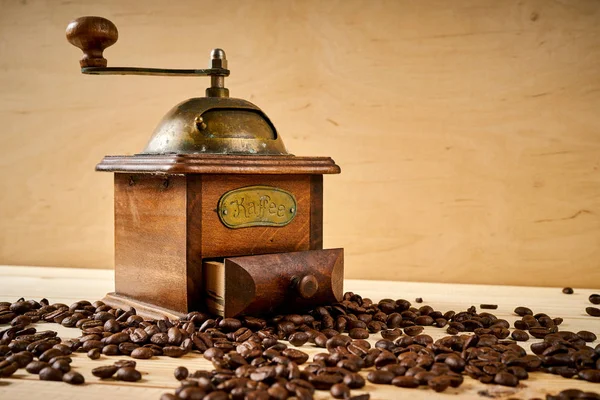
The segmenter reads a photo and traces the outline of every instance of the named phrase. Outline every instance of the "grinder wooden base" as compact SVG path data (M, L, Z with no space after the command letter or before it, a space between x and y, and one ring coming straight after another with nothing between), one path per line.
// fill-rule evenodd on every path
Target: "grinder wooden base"
M120 308L126 311L131 307L135 308L136 314L146 319L162 319L166 317L170 319L179 319L186 315L186 314L178 312L154 305L112 292L106 295L101 301L114 308Z

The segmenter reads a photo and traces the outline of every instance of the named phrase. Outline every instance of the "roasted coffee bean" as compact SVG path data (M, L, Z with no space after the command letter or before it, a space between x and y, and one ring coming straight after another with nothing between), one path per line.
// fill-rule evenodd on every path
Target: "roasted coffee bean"
M118 368L129 367L135 368L137 364L136 361L132 360L119 360L115 362L114 363L113 365Z
M520 306L515 308L514 312L518 315L522 317L526 315L533 315L533 314L532 310L528 308L523 306Z
M22 351L11 355L6 358L6 361L11 362L16 362L19 368L23 368L27 365L32 361L34 357L32 353L27 351Z
M419 381L413 376L397 376L392 379L391 384L398 387L407 388L417 388L419 385Z
M597 338L596 334L592 333L594 332L586 331L580 331L576 333L578 337L586 342L594 342Z
M164 355L169 357L178 358L186 354L186 351L180 347L176 346L165 346L162 350Z
M424 329L422 326L410 326L404 328L404 333L409 336L415 336L421 333Z
M240 320L233 318L224 318L219 322L218 327L221 329L225 332L233 332L237 330L242 327L242 324Z
M369 332L365 329L359 328L355 328L350 330L349 335L352 339L367 339L369 336Z
M148 359L152 357L153 357L154 353L152 349L145 347L140 347L135 349L131 352L130 356L135 359Z
M25 367L26 371L32 374L39 374L39 373L43 368L51 366L50 365L50 364L46 362L38 361L32 361Z
M509 386L514 387L518 385L519 381L517 377L507 372L499 372L494 376L493 381L496 383L505 386Z
M579 372L578 374L579 378L580 378L590 382L599 383L600 381L600 369L585 369L580 371Z
M174 373L174 377L179 381L181 381L187 378L189 374L189 372L187 368L183 366L178 366L180 367L175 368Z
M588 307L584 310L586 311L588 315L595 317L600 317L600 308L592 307Z
M283 356L288 358L294 362L299 365L303 364L308 360L309 356L308 354L296 349L289 348L284 350L281 353Z
M573 288L569 287L565 287L562 289L562 293L567 294L573 294L574 292Z
M116 377L118 380L130 382L135 382L140 380L141 378L141 373L138 371L133 367L123 367L118 369L116 373Z
M57 369L50 367L45 367L39 371L39 379L41 380L52 381L61 381L63 377L63 372Z
M422 303L423 301L424 300L420 297L419 297L415 299L415 302L418 303Z
M389 371L381 370L377 370L375 371L370 371L367 376L367 380L372 383L379 384L390 384L394 378L395 374Z
M350 389L346 384L342 383L337 383L332 386L330 390L331 396L336 399L345 399L349 397L350 395Z
M39 360L42 361L47 362L54 357L63 355L61 351L57 349L52 348L45 351L39 356Z
M334 384L339 383L343 380L343 376L340 372L339 374L326 374L312 375L309 377L309 381L316 389L321 390L329 390Z
M589 302L591 302L593 304L600 304L600 294L593 294L589 296Z
M298 331L300 332L295 332L290 335L288 339L288 340L292 345L297 346L301 346L305 344L309 339L309 335L305 332Z
M79 373L74 371L70 371L70 372L65 373L62 378L63 381L70 384L77 385L82 384L86 381L83 375Z
M110 378L116 373L119 368L117 366L113 365L109 365L107 366L103 366L97 367L93 369L91 371L93 375L100 378L101 379L106 379Z
M51 367L59 370L63 373L69 372L71 369L70 364L67 360L61 359L63 360L57 360L52 363L51 362Z
M343 379L343 383L347 385L350 389L359 389L365 386L365 380L360 374L356 373L349 373L351 374L346 374Z
M380 333L383 338L389 340L394 340L401 336L402 335L402 331L399 327L394 329L390 329L382 330Z
M441 376L436 376L432 378L427 381L428 386L432 388L432 389L437 392L441 392L445 391L450 385L451 383L451 378L445 375L439 375Z
M498 308L498 305L496 304L480 304L480 308L483 309L492 309L494 310Z
M0 361L0 377L9 377L13 375L19 368L17 363L15 362L11 362L4 360L5 361ZM45 368L49 368L51 367L47 367Z
M529 340L529 335L528 333L524 331L519 329L515 329L511 334L511 337L516 341L525 341Z

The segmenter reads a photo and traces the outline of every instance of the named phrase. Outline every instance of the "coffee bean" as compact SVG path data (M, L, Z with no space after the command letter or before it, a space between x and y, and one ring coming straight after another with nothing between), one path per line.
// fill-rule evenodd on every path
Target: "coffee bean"
M574 292L573 288L569 287L565 287L562 289L562 293L567 294L573 294Z
M51 366L50 365L50 364L46 362L36 361L32 361L25 367L26 371L32 374L39 374L39 373L43 368Z
M599 383L600 381L600 369L586 369L579 371L578 375L580 378L590 382Z
M379 384L390 384L395 377L395 374L389 371L381 370L377 370L375 371L370 371L367 376L367 380L372 383Z
M11 355L6 358L6 361L11 362L16 362L19 368L23 368L32 361L34 357L32 353L27 351L22 351Z
M498 305L496 304L480 304L480 308L483 309L494 309L494 310L498 308Z
M309 356L309 355L301 351L296 349L289 348L284 350L283 350L281 354L294 362L299 365L303 364L308 360Z
M17 363L15 362L11 362L4 360L5 361L0 361L0 377L9 377L13 375L19 368ZM47 367L45 368L49 368L51 367Z
M360 374L356 373L349 373L351 374L346 374L343 379L343 383L346 384L349 388L354 389L359 389L365 386L365 381L364 379Z
M91 371L93 375L100 378L101 379L106 379L110 378L116 373L119 368L117 366L111 365L107 365L109 366L103 366L97 367L93 369Z
M391 384L398 387L407 388L417 388L419 385L419 381L413 376L397 376L392 379Z
M71 370L70 363L66 360L57 360L51 364L51 367L55 369L59 370L63 373L69 372Z
M596 334L592 333L594 332L586 331L580 331L576 333L578 337L586 342L594 342L597 338Z
M350 389L346 384L342 383L337 383L332 386L330 390L331 396L336 399L344 399L349 397L350 395Z
M588 307L584 310L586 311L588 315L595 317L600 317L600 309L595 307Z
M141 373L134 368L132 367L123 367L118 369L116 373L116 377L118 380L130 382L135 382L140 380L141 378Z
M499 372L494 376L493 381L498 384L505 386L509 386L514 387L518 385L519 381L517 377L507 372Z
M154 353L151 348L144 347L140 347L135 349L131 352L130 356L135 359L148 359L152 357L153 357Z
M54 381L61 381L63 377L63 372L57 369L50 367L46 367L39 371L39 380Z
M589 301L593 304L600 304L600 294L593 294L589 296Z
M364 393L366 394L362 394L349 397L348 400L370 400L370 394L368 393Z
M424 329L422 326L411 326L404 328L404 333L409 336L415 336L421 333Z
M427 384L430 387L435 391L438 392L442 392L444 391L450 386L451 382L451 378L445 375L439 375L441 376L436 376L428 380Z
M233 332L237 330L242 327L242 323L238 319L232 318L225 318L220 321L218 325L220 329L221 329L225 332Z
M65 373L62 378L63 381L70 384L77 385L82 384L86 381L82 374L79 373L74 371L70 371L70 372Z
M132 360L119 360L115 362L114 363L113 365L118 368L127 367L136 367L137 364L136 361Z
M520 306L515 308L514 312L518 315L522 317L526 315L533 315L533 314L532 310L528 308L523 306Z
M221 349L214 347L212 347L208 349L203 353L204 358L210 361L211 361L216 358L223 358L224 354L224 353Z
M356 339L367 339L369 336L369 332L365 329L359 328L355 328L350 330L349 335L351 338Z
M529 340L529 336L527 332L524 331L519 329L515 329L511 334L511 336L514 340L519 341L525 341Z
M415 299L415 302L418 303L422 303L423 301L424 300L420 297L419 297Z
M189 372L187 368L183 366L178 366L180 367L175 368L174 373L174 377L179 381L181 381L187 378L189 374Z
M203 399L206 394L206 391L196 386L187 386L177 393L177 398L179 399L192 400L199 400Z
M343 380L343 376L340 372L339 374L329 374L311 375L309 378L309 382L318 390L329 390L334 384L339 383Z
M186 354L186 351L180 347L176 346L165 346L162 350L164 355L169 357L178 358Z
M300 332L295 332L290 335L288 339L289 342L294 346L301 346L305 344L309 339L309 335L305 332L302 332L298 331Z

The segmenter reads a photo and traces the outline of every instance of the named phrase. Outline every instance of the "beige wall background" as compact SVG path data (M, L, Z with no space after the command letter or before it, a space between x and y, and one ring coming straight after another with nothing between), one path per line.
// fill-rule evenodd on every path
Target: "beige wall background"
M225 48L233 75L227 80L232 96L252 100L272 118L290 151L298 155L329 155L342 167L342 174L325 178L325 246L346 248L346 276L352 278L600 287L600 1L533 0L413 1L108 1L68 1L0 0L0 264L109 268L113 265L112 174L94 172L94 165L106 154L130 154L141 151L159 119L178 101L204 94L206 79L82 76L77 68L80 51L67 43L63 34L68 21L83 15L101 15L113 20L120 30L120 41L104 53L111 66L204 68L211 48Z

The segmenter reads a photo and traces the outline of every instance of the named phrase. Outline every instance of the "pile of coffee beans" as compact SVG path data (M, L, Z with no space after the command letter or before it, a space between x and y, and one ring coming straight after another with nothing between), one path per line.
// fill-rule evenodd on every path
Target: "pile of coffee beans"
M480 312L473 306L463 311L438 311L427 305L416 307L404 299L386 299L376 302L353 293L346 293L340 303L317 307L303 314L290 314L264 318L253 317L223 318L200 312L191 312L179 320L145 320L133 310L115 309L101 302L80 301L70 305L21 299L13 303L0 301L0 323L12 325L0 331L0 377L9 377L21 368L43 380L61 380L73 384L84 383L84 377L71 370L71 352L84 352L92 360L105 356L129 356L135 359L151 359L162 356L180 357L191 352L198 353L213 364L213 369L190 372L183 366L176 369L173 376L182 383L175 393L165 393L162 400L179 399L310 399L316 390L326 390L335 398L361 400L370 398L368 394L353 395L353 391L363 389L366 381L377 384L408 388L427 387L437 392L462 385L464 374L483 383L516 386L532 372L543 372L600 383L600 345L591 348L587 343L597 340L595 333L558 331L563 319L535 313L527 307L517 307L514 312L522 318L515 322L512 333L508 322L488 312ZM91 373L98 379L116 379L133 382L142 378L133 360L120 360L113 364L96 367ZM81 337L62 341L53 330L38 331L30 324L43 321L81 329ZM449 336L436 340L423 332L425 326L445 328ZM308 344L325 349L310 360L308 354L296 348ZM528 354L517 342L527 341L531 335L544 341L530 345L533 354ZM372 346L367 339L374 333L383 337Z

